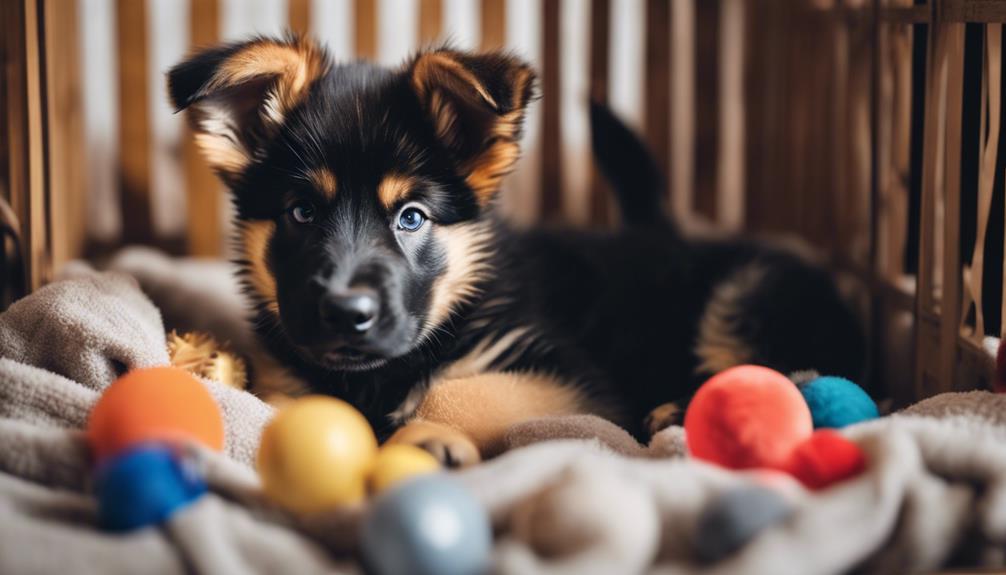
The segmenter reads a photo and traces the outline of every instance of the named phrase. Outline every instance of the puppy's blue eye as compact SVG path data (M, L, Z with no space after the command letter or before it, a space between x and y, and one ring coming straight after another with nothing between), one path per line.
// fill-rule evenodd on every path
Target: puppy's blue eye
M416 231L421 227L426 220L426 216L418 208L411 207L402 211L399 217L398 225L400 229L411 231Z
M297 223L304 224L312 222L315 217L315 207L309 202L303 201L297 203L291 208L290 213L292 217Z

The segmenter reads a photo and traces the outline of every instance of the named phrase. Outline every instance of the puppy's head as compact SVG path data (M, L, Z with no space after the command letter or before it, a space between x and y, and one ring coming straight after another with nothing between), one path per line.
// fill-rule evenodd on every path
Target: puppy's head
M207 160L228 186L236 203L246 286L259 306L264 328L283 335L306 359L331 369L364 369L410 352L448 321L454 310L475 293L488 264L490 224L484 216L503 179L516 162L523 115L533 91L534 75L528 66L505 53L469 54L444 49L420 54L398 69L385 69L361 63L334 66L324 51L304 39L258 39L200 52L169 71L169 91L177 109L187 109L196 140Z

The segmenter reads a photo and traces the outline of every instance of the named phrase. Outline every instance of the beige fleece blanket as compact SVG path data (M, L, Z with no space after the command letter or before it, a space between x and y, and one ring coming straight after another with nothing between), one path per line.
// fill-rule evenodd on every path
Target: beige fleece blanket
M1006 533L1006 397L978 392L937 396L897 415L849 429L846 433L866 450L871 465L861 476L819 493L809 493L791 483L796 512L722 562L702 564L695 555L696 519L703 506L720 492L754 480L683 457L683 430L674 427L658 435L650 446L638 446L623 430L594 417L577 417L530 422L510 430L511 452L457 475L488 508L496 528L495 567L499 573L839 573L853 569L868 573L923 571L951 564L1003 567ZM223 410L227 428L225 454L201 454L211 493L162 525L119 536L99 531L90 486L90 462L79 431L100 391L125 369L167 362L161 311L223 324L235 310L216 306L219 318L193 304L175 306L157 297L160 310L140 291L134 275L149 293L186 280L184 273L162 274L176 264L148 255L132 274L80 272L36 292L0 315L0 573L54 573L71 569L79 573L271 573L358 572L355 534L363 508L306 519L290 518L262 499L252 464L259 434L273 410L250 394L206 381ZM133 264L120 260L115 267L128 270Z

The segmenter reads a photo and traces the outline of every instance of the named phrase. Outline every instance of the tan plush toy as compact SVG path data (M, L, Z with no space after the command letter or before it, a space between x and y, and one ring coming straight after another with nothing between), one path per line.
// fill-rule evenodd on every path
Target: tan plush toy
M238 389L246 389L248 382L247 368L244 360L236 355L226 346L218 342L210 335L200 332L191 332L182 334L172 331L167 338L168 352L172 365L186 370L197 376L214 380Z

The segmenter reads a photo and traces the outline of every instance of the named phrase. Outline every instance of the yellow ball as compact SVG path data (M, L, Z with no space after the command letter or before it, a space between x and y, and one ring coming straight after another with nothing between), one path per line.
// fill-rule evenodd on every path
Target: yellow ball
M438 461L428 452L420 448L405 444L394 444L384 446L379 452L373 468L370 480L371 492L377 494L402 481L418 475L432 473L441 469Z
M348 403L334 398L321 396L309 396L293 402L280 410L263 432L257 458L257 465L266 495L283 506L300 513L317 512L360 501L366 496L366 479L374 463L378 449L376 437L364 416Z

